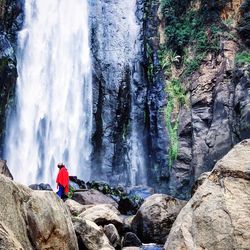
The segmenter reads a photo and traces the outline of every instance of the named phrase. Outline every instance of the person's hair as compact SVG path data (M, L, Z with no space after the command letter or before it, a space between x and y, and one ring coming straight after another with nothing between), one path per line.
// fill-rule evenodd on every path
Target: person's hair
M63 163L59 163L57 166L59 167L57 168L61 168L65 166L64 165Z

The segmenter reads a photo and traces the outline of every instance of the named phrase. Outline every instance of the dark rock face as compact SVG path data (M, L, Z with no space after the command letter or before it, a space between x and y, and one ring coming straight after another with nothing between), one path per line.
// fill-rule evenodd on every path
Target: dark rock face
M49 184L39 183L41 184L35 184L29 185L29 189L30 188L33 190L40 190L49 191L53 191L53 190Z
M248 0L244 0L240 7L240 11L241 17L239 21L238 27L238 31L240 35L246 44L246 45L250 47L250 17L249 13L250 7L250 1Z
M148 67L154 69L147 72L149 84L148 91L149 132L150 130L149 141L150 162L149 167L150 185L154 186L157 192L163 192L182 199L187 199L191 194L191 188L201 173L211 170L216 162L224 156L235 144L241 140L249 137L249 88L248 67L243 68L235 67L233 63L237 48L237 44L231 40L222 39L220 42L221 50L219 55L214 56L208 55L200 69L190 77L184 80L182 84L188 95L188 103L181 108L178 115L179 119L178 134L178 153L177 158L174 162L172 167L168 166L169 151L170 143L170 135L166 128L166 117L163 111L168 103L168 97L164 90L165 86L165 79L162 75L161 68L159 64L158 52L160 49L161 30L166 25L159 15L160 6L158 1L150 1L145 24L145 45L150 48L145 60ZM206 22L215 22L219 20L221 12L229 2L227 1L202 1L201 10ZM180 10L187 7L191 1L183 1L187 6L178 7ZM241 9L245 6L242 4Z
M135 43L133 36L134 24L131 24L131 13L126 12L131 9L126 5L131 5L130 1L124 1L120 2L99 0L100 1L91 1L90 10L91 34L91 46L93 57L93 79L94 119L92 167L92 179L99 179L116 184L130 185L131 176L130 172L131 164L130 153L131 149L132 119L137 122L137 131L139 131L140 141L144 141L144 112L146 101L146 84L143 78L142 30L139 34ZM137 12L137 17L138 29L142 28L143 7L144 1L138 1ZM142 143L143 148L145 143Z
M16 50L17 33L21 28L23 20L23 0L5 0L0 2L0 59L0 91L1 95L0 102L0 155L4 154L3 153L3 146L4 132L6 117L6 110L13 100L14 91L17 75L16 65L15 48Z
M154 187L157 191L162 192L166 191L166 187L165 183L169 176L168 161L168 146L169 142L167 132L164 113L163 109L166 105L165 82L162 70L161 69L158 56L159 41L158 32L158 28L160 24L160 21L157 14L159 9L160 2L155 0L147 3L147 10L148 8L147 16L144 21L145 29L145 47L147 47L145 58L145 64L148 65L148 68L152 68L152 72L147 71L148 80L149 82L147 100L148 98L146 109L147 118L146 122L149 129L148 146L149 144L149 161L148 176L150 176L148 184Z
M131 232L129 232L125 234L124 238L123 243L122 242L123 247L139 247L143 244L142 243L138 237L133 233Z
M234 118L233 122L234 126L234 131L236 135L236 137L239 141L245 139L250 138L250 92L249 94L250 88L250 75L249 77L250 70L250 66L249 66L245 68L238 68L234 71L233 76L233 80L232 80L235 88L234 103Z

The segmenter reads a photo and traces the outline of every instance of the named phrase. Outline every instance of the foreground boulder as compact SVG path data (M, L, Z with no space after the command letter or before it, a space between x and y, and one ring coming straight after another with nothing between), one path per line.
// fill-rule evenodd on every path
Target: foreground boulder
M104 233L103 229L97 225L93 222L79 217L74 217L72 218L73 222L75 231L76 232L79 246L79 249L96 250L114 250L114 247L111 246L110 243L108 239Z
M136 233L143 243L149 243L153 242L161 244L164 244L167 236L170 231L171 227L180 211L187 202L179 200L167 195L163 194L154 194L146 199L140 208L135 216L132 221L132 230Z
M16 249L20 250L24 250L22 246L11 231L1 222L0 223L0 249L16 250Z
M198 189L192 198L179 214L171 230L164 248L166 250L183 250L206 249L206 250L219 249L225 250L232 249L249 249L250 243L250 152L250 140L245 140L233 148L223 159L218 162L212 172L204 182Z
M8 168L5 160L0 160L0 174L5 175L7 177L8 177L13 180L13 177L9 169Z
M43 191L45 192L34 191L20 184L15 183L8 178L2 175L0 175L0 239L0 249L23 249L27 250L38 249L63 249L65 250L78 249L78 245L72 222L70 218L70 214L68 210L61 200L52 192Z
M63 203L53 192L49 192L45 191L44 192L34 191L31 197L26 204L26 211L27 225L29 237L33 246L37 249L52 249L52 245L54 249L72 249L72 247L76 247L75 241L76 239L74 230L70 216L69 212L65 208ZM69 241L72 240L72 243Z

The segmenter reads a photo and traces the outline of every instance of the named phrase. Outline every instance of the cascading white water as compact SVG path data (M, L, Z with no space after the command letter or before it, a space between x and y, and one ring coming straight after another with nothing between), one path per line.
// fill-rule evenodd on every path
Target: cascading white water
M58 170L56 166L58 162L65 162L70 174L79 176L83 179L89 179L88 163L91 151L92 109L91 65L88 28L88 7L87 0L25 0L25 19L24 26L18 37L19 48L17 58L18 75L16 95L16 109L10 117L8 122L5 154L10 168L16 180L26 184L41 182L49 183L54 187L55 177Z
M141 74L139 66L138 58L142 58L141 43L138 39L140 31L140 26L136 19L137 0L130 0L127 4L129 9L128 14L129 36L128 36L131 46L131 51L130 49L131 57L131 67L133 74L131 77L131 84L132 99L131 108L131 127L130 146L130 150L129 155L131 164L130 169L130 182L132 186L140 184L147 185L147 177L145 161L145 155L144 148L142 140L143 136L143 132L138 120L138 108L136 108L136 104L138 96L136 96L136 91L135 80L140 81L143 79L139 79Z

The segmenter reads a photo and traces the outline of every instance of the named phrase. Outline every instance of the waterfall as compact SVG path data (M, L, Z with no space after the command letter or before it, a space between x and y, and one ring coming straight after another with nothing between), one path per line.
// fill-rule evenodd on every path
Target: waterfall
M136 16L137 4L137 0L130 1L131 6L130 9L133 10L129 12L128 19L131 43L132 46L131 51L132 64L131 65L132 70L131 83L131 122L130 150L129 152L130 162L130 182L132 186L138 185L140 184L147 185L147 177L145 161L145 156L143 140L144 136L143 134L144 120L144 112L139 108L141 100L143 104L144 100L141 99L143 89L138 87L141 83L143 81L142 77L142 73L140 67L140 59L142 59L142 41L139 40L142 23L138 23Z
M18 37L18 43L17 62L18 74L16 94L16 104L8 119L5 154L10 168L16 180L26 184L45 182L54 185L58 162L64 162L69 171L70 175L76 175L83 179L88 179L90 174L89 167L91 148L90 140L92 128L92 91L91 64L89 43L88 10L87 0L25 0L25 19L24 26Z

